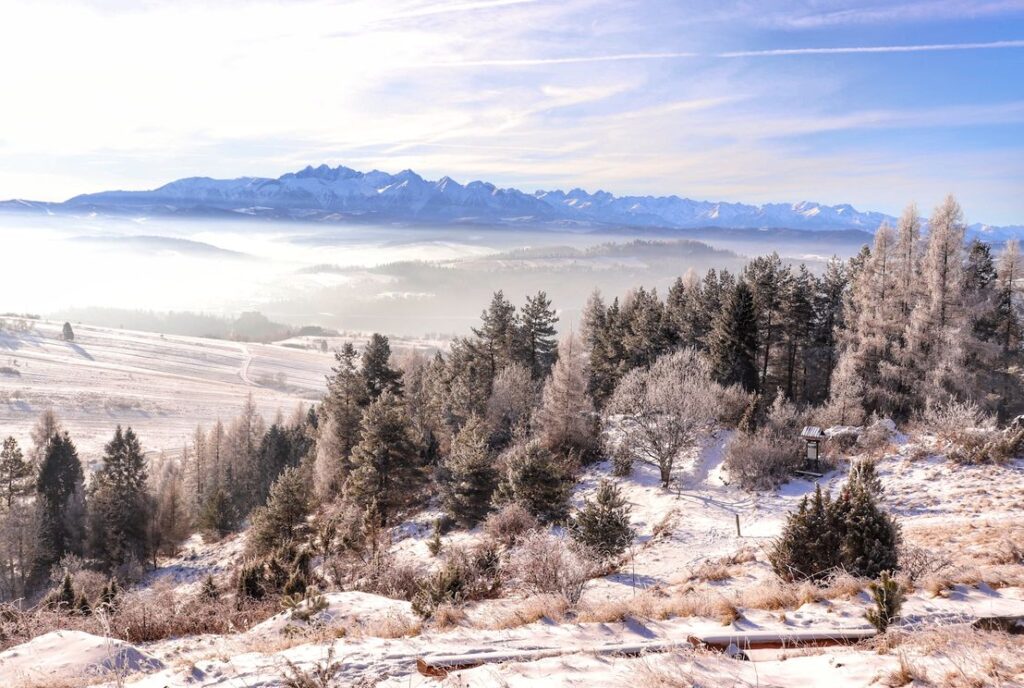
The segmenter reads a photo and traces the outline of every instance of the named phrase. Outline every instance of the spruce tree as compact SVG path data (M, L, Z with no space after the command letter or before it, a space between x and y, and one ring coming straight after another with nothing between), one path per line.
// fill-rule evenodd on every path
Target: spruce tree
M474 415L463 427L453 441L450 452L442 461L439 472L439 483L442 503L448 516L465 527L473 526L485 516L488 511L497 480L497 476L488 447L488 433L482 420Z
M89 505L90 547L91 554L107 566L115 566L131 560L145 561L148 550L149 521L152 514L151 504L147 491L147 467L138 438L130 427L123 431L121 426L117 426L114 436L105 446L102 466L94 476L90 486Z
M621 344L625 352L626 371L633 368L648 366L668 349L669 343L667 332L664 306L658 297L656 290L646 290L642 286L629 294L622 309L621 316L622 321Z
M843 524L844 533L840 546L843 564L846 570L857 577L878 578L882 571L895 571L898 567L898 549L901 538L899 526L893 518L879 508L872 493L857 482L848 482L835 504L837 517Z
M747 391L758 391L758 374L756 364L758 345L758 327L752 292L746 282L741 280L729 295L724 309L720 312L710 336L709 345L709 357L716 377L722 385L739 384Z
M3 440L2 450L0 450L0 491L0 500L9 512L12 508L15 500L30 493L33 489L34 467L25 457L14 437L10 436Z
M556 522L565 518L568 510L568 502L572 487L572 476L555 456L539 442L535 440L514 445L503 456L504 469L495 498L497 503L518 502L542 522Z
M351 453L359 440L360 424L363 410L370 400L364 380L357 367L357 352L351 343L346 342L340 351L335 354L336 363L327 379L327 395L319 410L320 418L317 429L316 457L314 464L314 483L317 495L323 500L331 498L339 492L351 468Z
M40 510L39 556L37 562L37 572L44 573L67 554L82 554L84 542L84 474L75 446L66 432L54 436L48 442L46 452L40 467L36 488Z
M62 329L62 339L69 342L74 340L74 333L71 324L68 322L64 322Z
M584 498L583 505L571 520L569 530L573 539L605 558L612 558L622 553L632 541L634 534L630 526L631 506L622 496L618 485L609 480L601 480L593 501Z
M376 399L386 391L400 396L402 392L402 372L390 366L391 350L388 337L374 332L362 354L361 365L361 375L363 383L370 400Z
M520 316L520 335L523 351L523 363L530 369L533 379L541 380L546 377L555 360L557 344L555 324L559 320L545 292L540 290L533 298L528 296Z
M420 471L417 448L412 441L410 423L401 400L389 391L384 391L366 410L361 423L361 440L352 453L352 469L345 486L345 495L360 507L366 508L375 500L384 523L413 496Z
M311 511L309 479L299 467L288 467L280 475L271 488L266 505L255 510L253 514L250 540L253 551L259 554L267 553L280 546L290 544L298 540L305 531L306 521Z

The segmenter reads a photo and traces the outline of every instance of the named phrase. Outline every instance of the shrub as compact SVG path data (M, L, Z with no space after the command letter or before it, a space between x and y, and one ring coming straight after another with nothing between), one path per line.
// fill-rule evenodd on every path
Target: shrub
M519 503L513 502L506 505L500 510L489 515L484 523L484 531L486 535L496 542L506 547L512 547L518 539L528 532L537 529L538 525L537 521L530 512Z
M748 408L753 397L738 384L733 384L721 389L718 399L717 411L718 415L717 419L719 423L725 427L737 427Z
M947 440L954 440L958 436L968 430L979 428L990 428L994 426L993 419L984 412L978 404L969 400L961 401L949 396L944 402L928 401L922 415L922 422L940 437Z
M726 449L725 466L728 470L731 481L748 490L765 490L772 489L786 482L803 463L803 444L797 435L781 435L768 428L762 428L752 433L740 433L733 437Z
M874 495L857 482L849 480L836 500L832 501L818 487L813 500L803 499L797 510L789 515L782 534L770 547L769 560L776 574L788 581L807 580L822 581L839 568L857 577L876 578L884 571L895 571L899 564L898 554L901 537L898 523L876 505Z
M569 531L574 540L604 558L612 558L622 553L632 541L634 534L630 526L631 507L622 496L618 486L609 480L602 480L599 486L593 502L586 498L582 507L570 522Z
M418 592L412 598L413 611L422 618L431 618L441 605L456 606L466 601L491 597L498 589L500 582L497 552L491 547L484 546L473 549L450 548L441 566L418 582Z
M236 584L236 590L238 597L242 599L261 600L266 594L266 588L264 582L264 564L259 561L250 561L243 564L238 570Z
M534 593L545 594L550 593L562 595L571 605L579 602L585 583L597 573L597 565L591 554L577 544L541 531L534 531L524 537L509 558L508 565L513 578L525 589Z
M866 618L878 631L884 633L890 624L898 619L903 601L903 594L898 581L890 577L889 572L883 571L878 582L872 582L869 587L875 606L867 611Z

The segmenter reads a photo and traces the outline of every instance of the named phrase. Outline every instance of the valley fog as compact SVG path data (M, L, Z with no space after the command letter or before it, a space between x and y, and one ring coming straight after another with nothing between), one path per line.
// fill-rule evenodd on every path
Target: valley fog
M571 326L589 294L597 288L611 299L640 284L665 291L674 280L691 270L699 276L709 269L741 270L746 256L777 249L789 262L804 262L817 273L829 255L849 256L859 248L859 236L839 233L765 233L754 230L699 230L543 231L504 227L335 224L209 219L144 219L13 214L0 215L0 238L6 265L0 276L0 311L32 313L118 327L153 329L153 325L132 312L196 312L225 318L253 310L290 326L314 325L352 331L377 330L402 335L465 334L495 290L502 289L514 303L543 288L559 310L562 328ZM180 334L206 334L200 330Z

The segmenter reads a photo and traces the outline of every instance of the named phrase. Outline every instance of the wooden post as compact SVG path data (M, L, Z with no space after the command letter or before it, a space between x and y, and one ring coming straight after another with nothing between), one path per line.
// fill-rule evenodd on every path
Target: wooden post
M741 533L739 516L738 514L734 514L736 527L737 537L742 537Z

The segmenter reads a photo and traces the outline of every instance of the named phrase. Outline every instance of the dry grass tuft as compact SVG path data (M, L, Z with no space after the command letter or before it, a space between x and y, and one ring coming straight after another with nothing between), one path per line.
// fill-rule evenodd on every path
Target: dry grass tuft
M884 685L890 688L900 688L911 684L916 681L927 683L927 673L916 665L912 663L905 652L900 652L898 656L899 664L898 668L889 673L884 679Z
M440 629L449 629L457 626L463 623L467 617L465 610L461 607L448 603L443 603L434 610L433 621L435 626Z
M503 613L499 614L491 623L484 626L493 629L508 629L530 624L545 618L558 622L563 621L570 607L569 603L563 595L535 595L524 600L519 604Z

